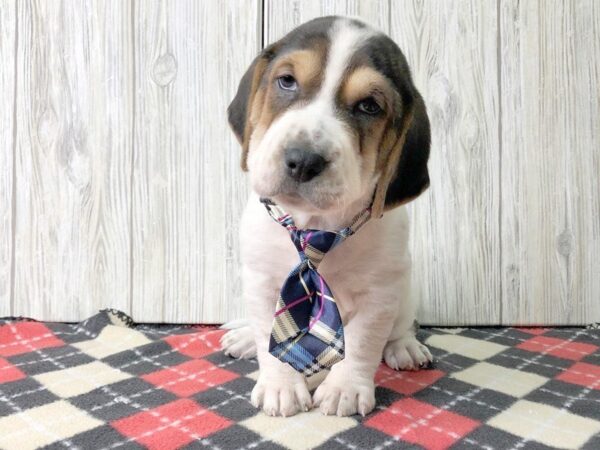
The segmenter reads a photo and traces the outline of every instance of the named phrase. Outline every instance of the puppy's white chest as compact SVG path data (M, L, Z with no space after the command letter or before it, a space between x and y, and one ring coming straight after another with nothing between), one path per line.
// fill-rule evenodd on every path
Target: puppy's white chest
M373 219L365 225L354 235L349 237L325 255L319 267L319 271L333 292L343 319L351 317L356 309L356 301L374 286L387 286L391 289L409 265L409 261L406 243L408 235L408 219L404 208L398 208L382 219ZM241 230L242 260L245 269L257 277L268 278L275 288L281 287L290 271L301 261L286 229L273 221L258 201L251 198L243 217ZM271 300L275 303L276 297Z

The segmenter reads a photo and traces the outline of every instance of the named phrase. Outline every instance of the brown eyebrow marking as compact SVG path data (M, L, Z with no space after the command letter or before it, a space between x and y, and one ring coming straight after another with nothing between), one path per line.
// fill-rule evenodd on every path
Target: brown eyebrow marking
M353 71L346 77L341 90L341 99L345 104L350 105L355 103L367 97L372 96L386 111L389 114L394 107L398 96L388 80L379 72L369 66L360 66Z
M274 76L279 76L289 71L293 74L305 93L313 93L317 91L321 83L324 73L323 68L325 64L326 56L326 49L324 45L316 44L314 48L297 50L291 52L281 57L274 67L272 72Z
M400 96L387 78L374 68L368 65L362 65L350 69L344 78L339 93L339 102L345 107L351 106L368 97L373 97L384 110L384 116L365 123L354 123L353 126L358 135L360 152L365 159L378 160L380 152L385 151L395 140L395 131L391 126L391 119L401 107Z

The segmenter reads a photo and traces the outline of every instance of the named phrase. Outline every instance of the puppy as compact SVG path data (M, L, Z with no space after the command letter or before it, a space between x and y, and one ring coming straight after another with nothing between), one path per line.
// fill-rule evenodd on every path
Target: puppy
M241 241L243 296L250 316L250 326L232 325L221 341L226 353L238 357L258 357L260 372L250 400L269 415L289 416L317 405L323 413L343 416L368 413L375 407L374 376L382 357L392 369L418 369L433 359L427 348L415 339L415 307L409 294L411 260L407 246L409 222L404 204L415 198L429 186L427 166L430 143L429 123L424 102L414 86L406 59L392 39L358 20L339 17L323 17L305 23L259 53L243 77L228 111L230 124L242 147L242 168L248 172L253 191L241 222ZM299 259L287 230L272 220L258 198L270 198L292 216L298 229L341 230L359 213L371 204L372 218L357 233L326 254L318 270L332 288L344 326L345 358L333 366L311 398L304 376L270 354L268 348L275 307L282 284Z

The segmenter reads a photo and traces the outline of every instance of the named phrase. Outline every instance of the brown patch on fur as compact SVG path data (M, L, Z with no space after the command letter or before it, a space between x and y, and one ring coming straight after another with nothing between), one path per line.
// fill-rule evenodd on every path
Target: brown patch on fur
M293 75L299 84L302 96L304 98L315 94L322 82L322 78L324 74L323 68L325 64L326 53L326 49L324 45L315 45L315 48L298 50L285 55L279 60L273 70L274 77L278 77L287 74Z
M385 145L385 140L388 134L386 131L387 123L393 121L384 119L375 121L372 125L360 133L361 140L360 145L360 151L364 158L370 158L373 154L375 159L378 159L378 154Z
M264 106L265 101L266 89L264 85L257 90L249 110L249 121L252 126L252 132L254 132L254 130L259 124L260 119L264 113ZM248 139L250 139L252 134L248 132Z
M242 145L242 153L241 164L242 170L247 171L247 162L249 147L249 143L252 132L256 123L254 119L258 116L260 109L262 109L263 101L262 89L259 89L265 71L268 65L268 61L262 57L257 63L253 73L252 86L250 90L250 97L247 104L252 106L246 110L246 125Z
M342 87L341 98L345 104L350 105L368 97L373 97L381 107L388 114L392 111L397 100L398 95L385 77L373 68L368 66L361 66L356 69L346 76Z
M359 132L361 139L361 153L366 157L380 152L382 148L391 148L391 146L385 146L384 139L388 134L384 132L392 123L392 117L400 107L400 100L398 94L387 79L379 72L369 66L360 66L345 76L340 94L340 102L347 107L351 107L360 101L370 97L374 98L384 112L379 118L374 117L370 124Z
M260 98L260 107L253 105L252 108L256 112L255 119L256 127L257 129L266 130L270 126L274 119L284 112L286 108L278 107L272 100L272 82L270 79L265 88L261 89ZM252 136L255 140L259 138L259 136ZM265 132L263 132L260 137L261 139Z
M392 120L390 120L390 124L387 128L379 146L379 153L377 163L376 171L380 172L384 170L387 159L391 153L398 139L398 135L397 131L391 126Z

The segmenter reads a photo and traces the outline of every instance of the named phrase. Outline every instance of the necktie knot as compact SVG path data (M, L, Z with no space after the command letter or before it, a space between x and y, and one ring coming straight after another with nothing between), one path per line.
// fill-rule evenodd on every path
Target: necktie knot
M343 238L336 233L327 231L313 230L294 230L290 232L292 240L299 255L301 261L308 261L311 267L316 270L327 252L334 248Z

